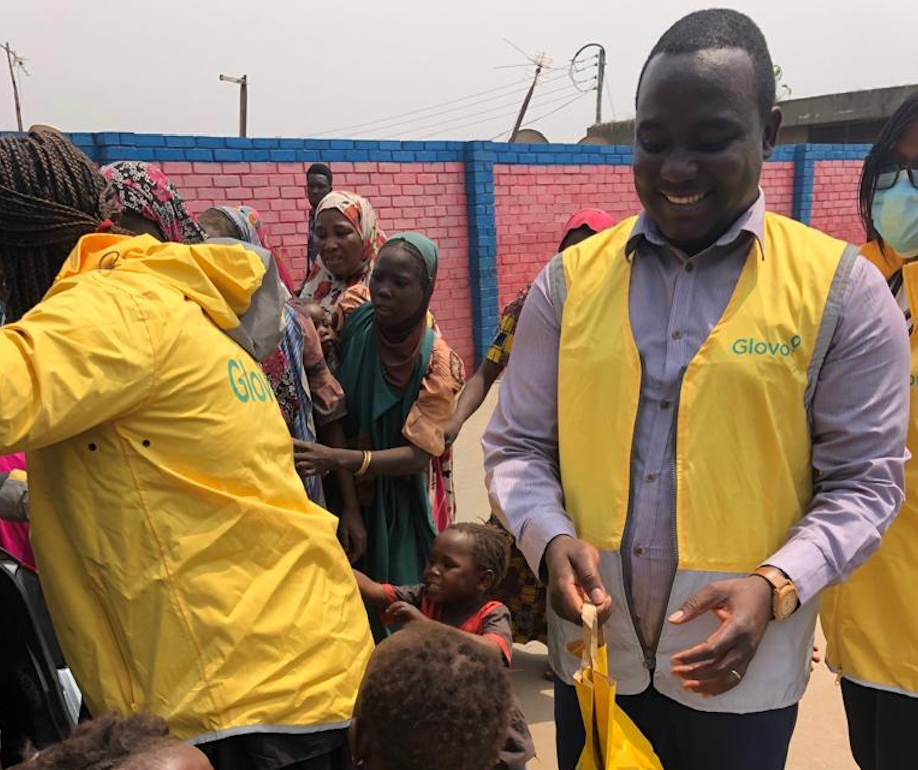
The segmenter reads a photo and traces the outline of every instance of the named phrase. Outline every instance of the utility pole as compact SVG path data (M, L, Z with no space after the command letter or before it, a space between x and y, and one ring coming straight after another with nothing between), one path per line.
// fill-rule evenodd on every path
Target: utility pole
M24 59L16 54L10 46L8 41L1 47L6 51L10 75L12 83L14 99L18 130L22 132L23 128L20 97L15 72L16 67L27 73L24 66Z
M239 128L239 136L243 138L247 136L247 75L243 75L240 79L220 74L220 81L230 82L240 85L240 91Z
M536 68L533 80L523 102L515 124L509 139L510 144L514 142L520 129L530 102L532 98L540 74L545 63L545 55L541 54L536 64Z
M602 122L602 93L604 82L604 77L606 62L606 52L603 46L597 43L590 43L580 48L571 60L571 67L570 71L571 79L576 87L584 93L589 92L592 88L581 88L581 84L577 82L576 73L585 69L589 69L589 67L578 67L578 57L586 50L590 48L598 48L597 63L597 72L595 84L596 96L596 105L595 122L598 124Z

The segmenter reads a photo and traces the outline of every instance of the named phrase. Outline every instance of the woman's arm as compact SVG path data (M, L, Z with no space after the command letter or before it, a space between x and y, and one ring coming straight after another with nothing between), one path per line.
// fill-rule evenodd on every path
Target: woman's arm
M324 445L294 441L296 466L299 470L309 475L319 475L334 471L345 471L350 474L356 474L364 463L364 451L329 447ZM427 468L432 455L412 444L406 446L371 452L370 462L362 475L381 476L397 476L412 475L423 472Z
M335 471L342 502L342 508L339 514L338 536L351 563L356 562L366 551L367 535L356 491L353 474L340 468ZM325 444L332 448L345 449L347 445L342 423L340 419L318 428L320 436Z
M472 377L464 386L459 396L454 413L444 429L444 436L447 447L451 445L455 440L465 422L479 409L503 368L489 359L484 359Z

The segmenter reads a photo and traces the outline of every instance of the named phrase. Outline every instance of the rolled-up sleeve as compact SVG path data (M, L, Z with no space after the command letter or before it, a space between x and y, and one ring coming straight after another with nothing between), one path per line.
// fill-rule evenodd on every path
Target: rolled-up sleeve
M516 330L511 359L501 382L498 404L482 439L487 486L493 510L513 535L533 571L538 574L544 551L550 541L560 535L576 536L574 526L564 509L559 467L557 411L557 378L560 325L549 291L548 267L538 275L526 300Z
M882 535L891 524L904 499L904 465L909 456L905 446L909 407L909 343L903 316L882 275L862 257L853 268L838 324L820 373L813 399L813 466L816 480L810 512L793 527L786 543L767 563L782 569L794 582L803 603L831 584L844 579L879 547Z

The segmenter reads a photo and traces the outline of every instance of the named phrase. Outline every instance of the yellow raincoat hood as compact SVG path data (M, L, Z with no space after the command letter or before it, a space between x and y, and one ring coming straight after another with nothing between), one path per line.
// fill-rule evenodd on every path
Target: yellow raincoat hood
M252 245L229 239L210 240L206 244L186 245L160 242L148 235L129 237L106 234L95 234L82 237L58 274L58 282L89 271L114 269L153 276L177 289L188 299L199 305L214 323L260 361L276 348L282 336L282 311L285 298L271 253Z
M175 735L198 743L249 731L310 732L346 726L372 644L365 613L350 567L336 537L336 518L308 500L294 468L291 440L268 382L249 350L262 350L271 340L262 330L281 323L269 263L259 251L233 243L185 245L101 234L82 238L43 301L17 322L0 328L0 453L24 449L28 453L33 543L45 593L66 658L93 714L146 710L166 718Z

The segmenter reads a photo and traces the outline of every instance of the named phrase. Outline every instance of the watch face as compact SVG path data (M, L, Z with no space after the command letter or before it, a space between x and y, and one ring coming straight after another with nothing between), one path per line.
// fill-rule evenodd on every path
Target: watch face
M779 591L776 597L775 608L775 615L776 619L781 620L785 619L791 615L796 610L798 602L796 591L792 589Z

